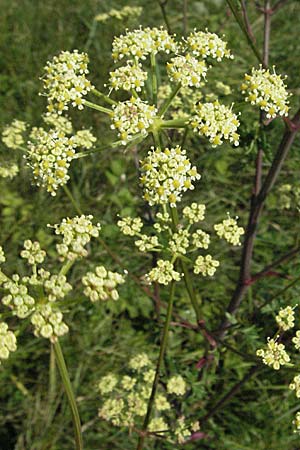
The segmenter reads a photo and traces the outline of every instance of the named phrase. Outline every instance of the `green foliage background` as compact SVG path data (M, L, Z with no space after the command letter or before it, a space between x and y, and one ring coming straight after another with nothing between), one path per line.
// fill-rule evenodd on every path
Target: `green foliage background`
M46 61L62 50L76 49L89 52L91 81L101 90L112 65L110 52L113 36L123 31L128 26L157 26L165 24L157 1L37 0L0 0L1 13L0 18L0 121L3 126L16 118L38 126L45 108L45 100L37 94L41 89L40 77ZM99 420L96 414L101 401L96 390L97 380L109 371L121 371L132 354L144 350L156 359L161 325L157 324L153 302L130 280L122 290L121 300L116 304L92 305L78 292L77 305L67 316L71 331L63 343L83 421L86 450L110 449L133 450L136 438ZM224 34L236 58L215 69L211 89L215 88L214 82L220 80L231 86L233 93L225 102L235 101L237 109L242 111L241 144L236 150L226 145L212 150L208 143L190 136L187 142L190 156L202 175L201 183L192 198L206 204L210 223L216 223L228 210L241 216L241 222L245 227L253 180L256 143L255 127L258 122L258 111L244 104L238 90L244 73L257 62L223 0L190 1L188 26ZM50 355L48 341L33 338L29 333L20 332L18 350L5 365L0 366L1 399L0 432L0 448L4 450L68 450L73 448L71 419L58 376L55 402L51 405L48 400L49 368ZM187 445L186 449L245 450L296 450L300 448L300 437L292 432L291 422L299 404L287 387L294 371L284 369L278 373L264 367L221 409L202 428L210 438ZM102 237L130 271L139 277L152 262L134 253L130 241L121 236L115 224L118 214L144 214L132 155L119 150L81 159L73 165L69 188L85 213L92 213L103 225ZM39 239L43 247L50 248L53 240L46 224L59 222L62 217L75 215L74 207L61 190L54 199L31 184L30 173L21 157L16 154L9 155L4 146L0 151L0 161L9 158L19 159L21 174L10 182L0 179L0 241L9 256L8 264L11 270L22 272L23 267L18 255L23 239ZM190 414L200 419L237 381L241 380L253 362L232 352L224 345L216 351L214 366L202 373L194 367L204 352L203 338L194 332L174 327L170 337L166 368L170 373L179 372L193 384L194 402L186 399ZM255 359L255 352L275 330L274 317L279 307L299 302L300 287L296 285L260 311L256 308L299 275L299 257L279 268L281 276L260 279L249 291L226 343ZM260 225L255 248L254 271L258 271L292 247L299 245L299 213L296 208L284 212L278 203L278 187L286 182L299 186L299 137L284 167L280 180L269 199ZM290 1L272 20L270 62L276 65L278 73L288 74L288 85L293 94L292 111L298 106L300 90L299 36L300 1ZM212 330L216 327L237 279L240 248L228 251L224 245L217 256L223 263L215 280L198 279L195 286L201 292L206 320ZM92 127L100 143L105 143L110 137L108 122L97 111L69 111L76 126ZM118 9L126 5L144 6L140 22L126 24L113 21L95 26L94 17L114 7ZM264 171L268 168L283 130L282 122L276 121L268 127L264 144L265 156ZM181 0L170 0L166 8L172 30L181 35L183 6ZM103 247L94 243L91 255L92 263L104 263L112 269L120 269ZM180 314L193 322L193 313L183 290L176 297L176 307ZM262 40L262 17L254 11L250 1L250 16L259 47ZM169 449L171 445L149 441L147 448ZM74 271L72 283L77 286L79 272ZM220 358L223 365L216 366Z

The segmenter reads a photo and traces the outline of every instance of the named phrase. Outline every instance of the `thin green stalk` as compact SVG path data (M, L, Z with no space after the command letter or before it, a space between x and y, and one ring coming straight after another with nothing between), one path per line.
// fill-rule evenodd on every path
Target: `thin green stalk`
M54 350L57 364L62 380L67 397L69 405L71 410L73 423L74 427L75 436L76 450L83 450L83 444L81 430L81 425L79 413L77 407L75 398L64 358L60 344L58 340L53 344Z
M157 105L157 99L158 85L157 81L156 64L156 58L154 53L152 52L150 56L151 65L152 83L152 92L153 104L156 105Z
M84 105L88 106L89 108L94 109L98 111L102 112L109 115L112 115L112 110L109 109L104 107L91 102L87 100L83 100Z
M80 207L74 198L71 192L67 186L68 185L63 185L63 188L67 196L71 202L74 208L77 212L78 214L82 215L83 213Z
M157 389L160 377L161 368L167 345L168 336L172 314L174 300L175 286L175 281L173 280L170 286L170 292L166 315L160 347L159 357L157 362L155 375L153 383L150 397L148 402L147 411L142 428L142 432L138 439L137 450L142 450L146 436L147 429L149 424L154 403Z
M199 321L202 320L202 316L200 306L197 299L196 294L194 290L192 282L186 262L182 259L180 261L184 276L184 283L194 310L196 316L197 322L201 322ZM178 212L176 207L174 208L170 208L171 212L172 221L174 229L175 231L178 225Z
M93 89L91 92L95 95L102 99L107 103L111 105L114 105L118 103L112 99L96 89Z
M172 120L165 120L160 123L160 128L165 129L170 129L185 128L187 125L188 124L186 119L176 119Z
M53 405L54 401L56 392L56 372L55 355L53 346L51 346L50 351L49 375L49 410Z
M114 141L116 142L106 144L100 147L89 149L91 150L86 150L82 152L79 152L74 155L73 159L79 159L108 149L112 149L120 147L124 147L123 141ZM146 138L145 137L145 136L140 133L136 135L128 142L126 147L128 148L133 145L135 145L139 143Z
M167 111L176 95L177 95L182 85L180 84L182 83L178 83L173 90L170 95L168 99L164 102L159 111L159 117L163 117L164 115Z
M152 132L154 143L157 149L161 149L159 134L157 130L155 129L153 129Z

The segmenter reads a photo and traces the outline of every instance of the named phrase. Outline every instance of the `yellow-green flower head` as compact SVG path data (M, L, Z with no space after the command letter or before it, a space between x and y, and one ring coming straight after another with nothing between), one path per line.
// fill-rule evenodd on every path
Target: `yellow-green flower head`
M295 323L295 315L294 310L295 309L290 306L285 307L287 308L281 308L279 312L276 316L276 321L280 328L284 331L290 330L290 329L294 327Z
M292 338L292 342L294 343L296 350L300 350L300 330L297 330L296 333L295 337Z
M200 428L199 422L195 422L192 424L188 425L185 420L185 416L182 416L177 420L174 432L175 435L179 444L183 444L191 437L192 433L198 431Z
M62 336L68 333L69 329L67 325L63 321L63 315L57 308L54 310L52 305L48 303L44 305L40 305L37 309L33 314L31 318L31 323L34 327L34 335L37 337L42 337L48 339L53 343L57 342L57 338Z
M115 8L112 9L107 13L100 14L95 17L96 22L105 22L110 18L123 21L124 20L129 18L133 19L137 18L141 15L143 7L137 7L125 6L119 10L113 9Z
M221 223L214 225L214 230L215 228L216 233L220 238L224 239L228 242L233 245L241 245L240 238L244 233L244 228L237 225L237 220L230 217L228 212L228 216L226 220L225 218Z
M140 179L144 190L144 198L151 206L157 204L168 204L172 207L176 206L176 203L180 201L183 192L194 189L192 182L200 179L200 174L198 174L196 167L191 165L190 161L186 156L186 151L179 146L169 149L167 148L163 150L157 149L152 149L141 163L141 169L142 175Z
M186 206L183 210L183 216L188 220L190 224L193 224L204 220L206 207L204 204L198 204L194 202L190 205L192 206Z
M128 61L126 65L116 69L110 73L109 81L109 85L115 90L123 89L129 91L134 90L140 92L145 83L147 79L147 72L143 71L140 63L136 62Z
M210 235L207 233L203 231L198 229L195 233L192 234L192 238L193 244L196 248L199 248L208 249L208 247L210 243Z
M98 237L101 227L99 223L94 226L92 222L94 216L90 215L82 215L80 216L76 216L72 218L64 218L60 224L56 224L52 227L55 229L55 234L63 236L63 240L62 244L57 244L56 248L62 260L74 260L78 258L86 257L88 253L85 247L90 241L92 237Z
M30 240L25 240L24 243L24 250L21 251L21 257L28 260L28 264L32 265L41 264L44 260L46 255L45 251L41 249L40 245L38 241L33 242Z
M263 363L271 367L276 370L279 370L281 365L286 365L290 360L289 356L285 350L284 344L276 342L276 340L272 338L272 339L268 338L267 346L267 350L261 349L257 350L256 355L262 358Z
M203 274L201 275L205 277L208 276L213 276L217 268L220 264L219 261L213 259L211 255L206 255L204 258L201 254L195 261L194 269L194 273L197 274Z
M300 430L300 412L297 412L295 418L293 422L293 424L295 428L294 432L299 432Z
M179 229L178 232L174 233L173 234L168 244L168 248L170 249L173 254L185 255L189 246L189 239L190 235L188 230L186 229Z
M147 401L149 397L149 394L146 399L140 394L142 393L131 392L128 396L127 398L129 410L134 414L138 416L144 417L146 415L147 409Z
M142 234L144 235L140 235L140 239L136 240L135 243L140 252L150 252L158 249L162 246L159 244L158 237L156 236L149 236Z
M128 365L133 370L138 372L147 367L149 368L152 364L147 354L145 353L140 353L131 358Z
M156 282L160 284L167 285L173 280L178 282L181 278L181 277L180 273L174 270L174 268L173 264L169 261L161 259L157 261L157 266L152 269L146 276L146 279L150 282L148 283Z
M232 112L232 105L229 109L226 105L222 105L217 101L210 103L198 103L195 107L195 113L191 120L191 124L193 128L194 132L198 132L202 136L206 136L212 144L213 148L223 143L223 140L228 140L236 146L239 146L239 134L236 132L240 123L236 114Z
M64 298L72 289L72 286L68 283L65 275L60 275L54 274L50 276L50 273L45 271L43 274L43 279L42 281L45 294L49 302L55 302L56 300Z
M177 375L170 378L167 383L167 392L170 394L174 394L178 396L181 396L185 394L187 390L187 386L185 381L181 375Z
M4 263L6 260L5 254L3 249L1 245L0 248L0 264Z
M69 179L68 171L71 162L74 157L76 145L72 140L72 138L67 137L64 133L51 130L52 131L47 132L41 128L37 128L30 136L34 139L28 143L28 152L26 156L29 165L33 170L33 174L38 186L46 187L47 191L54 197L58 188L63 185L66 184Z
M208 68L205 62L197 60L197 59L189 54L183 56L177 56L171 59L171 60L167 65L167 69L170 80L174 82L179 83L184 87L200 87L203 80L205 80Z
M77 147L81 147L85 149L89 149L93 147L95 142L97 141L97 139L92 133L89 129L84 129L77 131L75 135L72 137L72 141L75 146Z
M178 47L173 36L169 35L167 31L162 28L146 28L144 29L140 28L133 31L127 31L125 34L115 38L112 45L112 56L114 60L126 58L133 59L146 59L147 55L152 53L155 54L161 52L169 53L171 52L175 53Z
M99 417L112 422L113 425L117 426L121 426L122 424L122 413L125 405L124 400L120 399L108 398L104 403L102 407L99 411L98 413Z
M5 360L9 358L10 351L11 352L12 352L16 351L17 347L17 341L16 337L14 333L8 329L8 325L4 322L0 322L0 365L2 360Z
M137 217L138 218L125 217L118 221L117 224L120 228L121 232L125 235L134 236L139 234L143 226L143 222L142 222L141 218Z
M68 117L59 114L54 111L52 112L47 112L43 117L44 122L57 131L65 134L68 135L72 134L73 130L73 128L72 123Z
M149 431L154 433L166 432L169 428L167 424L162 417L155 417L157 418L153 418L150 422L148 428Z
M104 266L99 266L95 268L95 272L89 272L84 276L82 278L82 282L85 287L84 294L89 297L92 302L96 302L100 300L105 301L111 299L116 301L119 297L119 294L117 290L117 286L125 282L125 278L120 274L116 272L107 271Z
M125 375L124 377L123 375L121 382L121 386L127 391L131 391L134 387L135 386L137 381L136 378L131 377L127 375Z
M245 74L245 80L241 87L242 93L247 95L245 99L253 105L259 106L261 110L266 111L266 118L274 118L278 115L287 117L289 108L288 103L289 94L286 89L286 85L284 83L284 78L276 74L274 65L272 74L269 69L263 69L261 65L259 69L252 68L251 74Z
M60 114L63 110L67 110L70 103L75 107L83 109L84 102L83 98L92 88L90 81L85 77L89 73L88 66L89 59L87 53L79 53L77 49L72 52L64 51L54 57L52 61L48 61L44 69L46 74L42 77L44 89L48 100L48 109L50 112L55 111Z
M207 28L205 32L195 30L187 37L186 41L188 50L195 56L205 58L210 57L220 61L224 58L234 58L231 54L229 49L227 49L227 43L218 36L217 34L209 32L208 33Z
M22 121L18 120L15 119L11 124L6 126L3 131L2 134L2 141L8 148L15 149L22 145L24 142L23 134L26 130L26 123Z
M158 411L163 411L170 410L171 408L171 406L166 397L162 394L157 394L155 400L155 406Z
M300 375L296 375L293 379L292 383L290 383L289 388L289 389L294 390L297 398L300 398Z
M2 285L7 294L1 298L3 305L7 306L12 310L12 314L22 319L27 317L34 311L35 305L35 301L33 297L29 295L27 286L20 279L19 275L15 274L10 278L6 280Z
M140 133L146 137L148 128L153 124L153 121L157 113L157 109L152 105L150 105L139 98L132 97L129 101L121 102L113 106L112 123L111 128L118 130L118 136L121 138L123 146L136 134Z
M15 164L7 164L4 166L5 165L0 165L0 177L4 178L8 178L12 179L13 178L18 174L19 170L18 166Z
M106 394L111 393L118 383L118 379L116 375L112 373L109 373L100 379L98 386L98 388L100 392L102 395Z

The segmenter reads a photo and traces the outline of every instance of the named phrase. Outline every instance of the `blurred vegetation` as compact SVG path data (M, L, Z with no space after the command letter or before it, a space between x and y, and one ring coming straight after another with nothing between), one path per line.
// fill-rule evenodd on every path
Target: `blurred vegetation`
M127 27L165 25L159 2L120 0L105 2L98 0L0 0L1 11L0 20L0 121L3 126L16 118L38 126L45 109L45 99L37 94L41 89L40 77L47 60L62 50L76 49L89 52L91 81L101 90L106 81L112 62L110 53L113 36L122 32ZM96 390L97 380L109 371L120 371L130 356L138 351L146 351L153 359L157 358L160 330L153 302L130 280L122 290L121 300L113 304L92 305L78 293L78 306L69 313L70 334L62 340L75 389L83 424L85 446L87 450L106 449L133 450L137 436L128 436L126 431L113 428L96 417L101 400ZM186 143L190 156L202 175L200 186L192 195L194 199L207 204L208 220L215 224L229 210L241 216L241 224L246 225L253 180L257 141L258 111L245 104L238 89L244 73L257 63L224 0L188 0L188 28L208 29L213 32L224 33L235 58L214 71L211 90L219 79L232 88L232 94L223 99L228 105L234 100L236 109L241 111L241 146L234 149L226 145L212 150L207 142L189 135ZM274 319L279 307L299 303L300 285L296 284L263 309L258 308L299 275L299 256L278 268L279 276L262 278L250 288L224 345L217 349L213 366L200 372L195 365L204 353L203 337L193 331L174 327L170 336L167 363L169 372L179 372L193 383L193 402L187 399L192 416L200 418L236 383L243 378L253 363L228 349L227 344L255 358L255 352L276 330ZM49 375L55 373L47 341L20 332L18 350L0 369L1 396L0 448L4 450L69 450L73 448L73 435L71 418L58 375L55 400L50 403L48 395ZM286 368L277 373L263 366L202 428L209 439L186 445L186 449L235 450L300 450L300 436L293 433L291 423L299 404L287 387L294 373ZM132 155L118 149L80 160L73 164L69 188L85 213L92 213L103 225L102 237L132 273L139 277L152 262L133 252L129 239L121 236L115 224L118 214L144 213ZM0 217L1 243L9 256L10 271L22 270L22 263L17 255L25 238L39 239L43 247L50 248L53 240L46 224L59 222L62 217L75 215L74 207L62 189L54 199L31 184L31 175L20 154L8 155L4 145L0 150L0 158L16 158L21 168L19 176L10 181L0 179ZM294 246L299 246L299 212L295 206L285 211L278 202L278 189L283 183L299 184L300 144L298 137L265 209L256 240L253 270L258 271ZM277 72L288 75L287 85L294 95L291 101L293 111L298 107L300 88L300 42L298 35L300 12L300 1L289 1L272 19L270 65L276 65ZM223 264L214 280L198 279L196 288L201 292L206 321L211 330L216 327L234 288L239 268L240 248L228 251L224 245L217 256ZM106 142L109 128L105 119L95 111L69 111L76 126L91 127L99 142ZM133 24L111 20L105 23L95 22L94 17L113 8L119 9L126 5L143 7L142 17ZM269 166L283 131L283 124L276 120L267 128L264 145L264 173ZM183 1L170 0L165 8L171 30L180 35L183 31ZM258 44L261 48L263 18L254 8L254 2L249 2L249 15ZM104 248L94 244L90 261L104 263L112 269L120 269ZM176 298L176 310L184 317L193 321L193 314L183 289ZM146 448L170 449L171 445L160 442L156 444L149 441ZM72 282L75 287L79 277L74 270Z

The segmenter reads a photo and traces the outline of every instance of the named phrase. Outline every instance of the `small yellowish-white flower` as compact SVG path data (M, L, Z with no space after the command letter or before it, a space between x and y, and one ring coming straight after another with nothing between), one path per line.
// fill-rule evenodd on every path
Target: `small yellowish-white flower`
M195 262L194 269L194 273L197 274L201 273L204 277L209 276L213 276L217 268L220 264L219 261L213 259L211 255L206 255L204 258L201 254L196 260Z
M33 312L35 308L35 301L33 297L28 293L28 289L26 285L21 282L19 274L13 274L11 279L7 279L3 282L2 286L7 293L1 300L3 305L7 306L12 310L12 314L22 319L25 318Z
M221 81L217 81L216 84L216 89L223 95L230 95L232 91L231 90L230 86L225 84Z
M189 54L183 56L177 56L171 59L171 60L167 65L167 69L170 80L177 83L181 83L182 86L198 87L199 88L205 79L208 68L205 62L197 60L197 59Z
M43 277L43 284L44 290L49 302L55 302L56 300L64 298L72 289L72 286L68 283L65 275L59 274L54 274L50 276L50 272L44 272Z
M298 398L300 398L300 375L296 375L293 379L292 383L290 383L289 388L289 389L294 390L297 397Z
M183 210L183 216L188 220L190 224L193 224L204 220L205 216L206 205L202 204L192 203L191 206L186 206Z
M117 224L120 228L121 232L125 235L134 236L139 234L143 226L143 222L142 222L141 218L137 217L138 218L125 217L118 221Z
M191 120L191 125L194 131L199 133L200 135L208 137L213 147L215 147L223 143L224 140L228 140L236 146L239 146L239 135L237 131L239 124L238 116L232 112L232 105L230 108L221 104L217 100L212 103L198 103L195 107L195 113Z
M33 242L30 240L25 240L24 243L24 250L21 251L21 257L28 260L28 264L32 265L41 264L44 260L46 253L45 251L41 249L40 244L38 241Z
M215 228L216 233L219 237L224 239L228 242L233 245L241 245L240 238L244 233L244 228L237 225L237 219L231 218L228 213L228 215L227 219L224 219L221 223L214 225L214 230Z
M157 418L153 418L150 422L148 428L149 431L154 433L165 432L168 430L168 426L167 424L162 417L155 417Z
M122 377L121 384L124 390L125 389L127 391L131 391L134 387L137 381L136 378L131 377L127 375L126 375Z
M284 331L286 331L294 327L295 323L295 315L294 310L295 309L290 306L285 307L287 308L281 308L279 312L276 316L276 321L280 328Z
M56 248L62 260L75 260L76 258L87 257L88 251L84 248L90 241L92 237L99 237L100 224L93 225L92 221L93 217L92 215L82 215L80 216L76 216L72 218L64 218L60 224L56 224L52 227L55 229L55 234L64 236L62 244L57 244Z
M185 417L183 416L181 416L177 421L175 426L174 433L176 437L179 444L183 444L191 435L191 433L187 424L185 421Z
M3 131L2 134L2 141L8 148L15 149L22 145L24 143L24 139L23 134L26 130L26 123L22 121L18 120L15 119L11 124L6 126Z
M118 20L123 21L129 18L133 19L137 18L141 15L143 7L127 6L125 6L119 10L113 9L115 8L111 9L108 13L103 13L96 16L95 19L98 22L105 22L110 18Z
M256 351L257 356L262 357L263 363L271 367L276 370L279 370L281 365L286 365L290 360L289 356L285 350L284 344L278 342L274 339L268 338L267 349L260 349Z
M194 246L198 248L201 248L208 249L208 247L210 243L210 235L207 233L201 230L196 230L196 232L192 234L192 241Z
M72 52L66 51L62 51L59 55L54 57L52 61L48 61L44 69L45 70L45 74L42 79L45 92L48 102L48 111L50 112L55 111L60 114L63 110L67 110L70 103L80 109L83 109L84 101L83 97L93 88L86 76L89 73L88 66L89 59L87 53L79 53L77 49Z
M143 71L140 63L129 61L125 66L122 66L114 71L110 72L109 85L115 90L123 89L129 91L134 90L140 92L145 83L147 79L147 72Z
M167 390L169 394L174 394L178 396L181 396L185 394L187 390L187 386L185 381L181 375L177 375L170 378L167 383Z
M242 93L246 94L246 101L250 102L253 105L259 106L261 110L266 111L266 118L273 118L278 115L287 117L289 108L288 103L289 94L284 83L284 78L276 74L274 66L272 72L268 69L263 69L261 65L259 69L252 68L251 74L246 74L244 82L241 87Z
M82 282L85 287L84 294L89 297L92 302L96 302L100 300L105 301L111 299L116 301L119 297L119 294L117 290L117 286L125 282L125 278L120 274L116 272L107 271L104 266L99 266L95 268L95 272L89 272L84 276L82 278Z
M5 165L0 165L0 177L4 178L8 178L12 179L13 178L18 174L19 170L18 166L15 164L7 164Z
M3 249L1 245L0 248L0 264L4 263L6 260L5 254Z
M153 236L141 235L139 240L135 241L135 245L138 247L139 251L144 252L150 252L154 250L156 250L161 247L160 246L157 236Z
M112 47L112 55L114 60L126 58L133 59L146 59L147 55L151 54L155 54L161 51L167 53L176 52L177 48L177 45L174 39L167 31L162 28L146 28L144 29L140 28L133 31L127 31L126 34L115 37Z
M295 418L293 422L293 424L295 428L294 432L300 432L300 412L297 412Z
M147 411L147 401L149 397L150 393L146 398L141 395L141 392L130 392L127 398L129 408L135 415L139 416L144 417ZM149 393L148 389L147 392Z
M150 105L139 98L132 97L130 100L117 103L119 104L113 106L112 121L111 128L118 130L118 135L121 139L124 146L135 135L140 133L146 137L148 128L153 124L153 121L157 113L157 109L152 105Z
M53 310L53 307L49 303L44 305L40 305L36 311L32 314L31 319L31 323L34 327L34 335L37 337L42 337L48 339L53 343L57 342L58 337L65 335L69 330L68 326L63 322L63 314L57 310Z
M171 406L166 397L162 394L157 394L155 400L155 406L158 411L163 411L170 410L171 408Z
M188 230L184 229L179 229L178 232L174 233L173 234L171 239L168 244L168 246L170 250L173 254L179 254L183 255L187 253L187 249L189 246L189 235L190 237Z
M76 133L72 138L72 140L76 147L81 147L85 149L89 149L93 147L97 139L92 133L89 129L84 129L76 132Z
M150 369L145 372L144 371L143 378L145 382L151 384L151 386L153 382L155 377L155 371L152 369Z
M98 388L100 392L102 395L105 394L112 392L118 382L118 379L116 375L112 373L110 373L101 378L98 384Z
M172 207L176 206L176 203L181 200L182 193L188 190L194 189L192 182L200 179L200 174L198 174L196 167L191 165L190 161L186 156L186 151L178 146L172 149L167 148L163 150L158 149L150 151L145 159L141 163L141 169L142 175L140 179L144 190L144 198L151 206L155 204L168 204Z
M157 261L157 266L150 270L150 271L146 276L147 280L151 283L156 282L160 284L167 285L173 280L178 282L181 278L181 277L180 273L174 270L174 268L173 264L169 261L161 259Z
M43 117L44 122L50 126L50 127L55 129L57 132L61 132L67 135L68 135L72 134L73 130L73 128L71 120L67 117L59 114L54 111L52 112L47 112Z
M218 36L217 34L206 31L199 31L195 30L187 37L186 41L188 49L191 53L197 57L205 58L210 57L220 61L224 58L234 58L231 54L229 49L227 49L227 43Z
M59 186L66 184L69 179L68 171L71 162L74 157L76 146L72 139L68 137L62 132L52 131L47 132L41 128L39 128L34 130L34 134L31 133L31 138L35 139L28 142L28 150L26 157L28 164L33 170L33 174L38 186L41 185L46 187L48 192L55 196Z
M160 233L165 230L169 230L170 228L171 220L170 215L166 212L167 213L162 213L158 212L156 215L156 219L157 221L153 226L155 230L159 233Z
M149 358L146 353L140 353L131 358L129 362L129 367L135 371L139 372L140 371L145 368L151 366L151 362Z
M112 422L113 425L118 426L122 425L122 413L125 405L123 400L122 399L112 398L108 398L104 403L101 409L100 409L98 413L99 417Z
M5 360L9 358L9 354L12 352L16 351L17 347L17 341L16 337L14 333L8 329L8 325L4 322L0 322L0 365L2 360Z
M292 338L292 342L294 343L296 350L300 350L300 330L297 330L296 333L295 337Z

